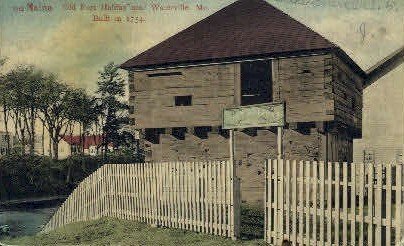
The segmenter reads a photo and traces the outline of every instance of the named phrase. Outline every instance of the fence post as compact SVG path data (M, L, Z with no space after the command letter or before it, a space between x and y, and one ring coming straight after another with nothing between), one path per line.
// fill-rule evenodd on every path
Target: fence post
M396 212L395 219L396 237L395 241L398 246L400 241L402 242L404 231L403 221L404 217L404 207L402 201L402 185L403 185L402 181L403 175L403 164L401 163L397 163L396 168Z
M234 224L235 228L234 230L235 234L235 238L239 238L240 234L241 215L241 211L240 206L241 202L240 189L240 178L236 177L235 178L235 182L234 197L235 195L234 202Z
M375 187L375 220L376 224L375 235L375 245L381 245L382 243L382 213L382 205L383 177L383 166L385 166L381 163L376 166L376 177L377 183Z
M368 215L369 219L368 224L368 233L367 237L368 241L368 245L373 245L373 218L374 204L373 200L374 192L374 168L373 163L369 163L368 172Z
M263 201L266 201L265 206L265 233L264 231L265 237L265 241L269 243L272 243L272 219L273 215L272 210L272 189L273 191L272 182L272 160L268 159L266 160L265 177L266 177L265 182L266 187L265 192L265 200Z
M268 220L268 161L266 158L265 163L265 168L264 175L265 173L264 185L265 189L264 187L264 241L267 242L268 242L268 237L267 233L269 221Z
M231 159L230 166L230 172L232 176L231 179L231 184L233 188L233 193L231 198L231 202L232 206L230 212L232 213L231 218L231 225L233 226L233 230L232 239L235 240L239 237L240 228L240 181L236 176L236 171L234 165L234 163Z

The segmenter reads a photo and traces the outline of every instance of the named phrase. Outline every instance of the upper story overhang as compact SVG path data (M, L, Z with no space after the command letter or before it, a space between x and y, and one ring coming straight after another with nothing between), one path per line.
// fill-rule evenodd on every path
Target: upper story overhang
M353 71L359 76L364 79L366 79L367 75L365 71L359 66L340 48L336 47L337 48L318 49L306 50L302 50L286 52L281 52L269 54L262 54L252 55L240 57L233 57L211 58L203 60L197 60L181 61L166 63L160 63L145 65L139 65L129 66L129 64L121 64L120 68L129 71L146 71L163 70L179 68L214 65L223 64L239 63L251 61L268 60L286 58L301 57L318 55L329 54L334 54L342 59L346 64L350 66Z

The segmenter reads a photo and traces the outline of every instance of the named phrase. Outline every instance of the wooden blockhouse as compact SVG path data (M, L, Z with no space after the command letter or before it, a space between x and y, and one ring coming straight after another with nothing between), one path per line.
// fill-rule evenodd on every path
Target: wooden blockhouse
M262 0L240 0L224 8L122 64L121 68L129 70L131 116L134 127L140 130L147 161L200 160L223 160L229 158L228 131L221 129L221 116L224 108L272 102L284 102L286 107L286 125L283 132L283 150L285 159L352 162L353 138L361 138L362 114L362 93L367 75L342 49L301 23ZM270 128L252 128L236 131L235 137L237 173L241 179L242 200L251 203L262 202L264 185L264 159L277 157L277 144L276 129Z

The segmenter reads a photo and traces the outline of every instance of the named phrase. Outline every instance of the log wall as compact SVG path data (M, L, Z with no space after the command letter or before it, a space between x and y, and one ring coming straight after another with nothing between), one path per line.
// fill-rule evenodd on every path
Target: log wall
M239 87L240 81L240 68L239 64L229 64L225 65L215 65L196 67L191 67L165 70L134 72L134 87L131 93L131 104L134 104L134 109L135 127L140 129L145 128L162 128L175 127L198 126L206 126L221 125L221 116L222 110L235 104L234 93L240 93L235 90L235 84ZM175 106L175 96L187 96L192 94L192 106ZM173 73L169 76L155 76L156 73Z
M241 131L235 131L235 154L236 172L241 182L241 200L250 204L262 205L265 185L263 176L265 165L265 159L277 157L277 152L276 134L268 130L258 130L256 136L251 136ZM151 144L151 149L149 159L151 161L183 161L218 160L228 160L229 156L229 139L222 136L216 133L209 133L208 139L201 139L191 134L186 134L185 140L179 140L168 134L162 134L160 138L160 144ZM283 147L286 158L314 160L320 160L324 158L325 154L323 147L324 135L314 131L307 135L289 129L285 129L283 137Z

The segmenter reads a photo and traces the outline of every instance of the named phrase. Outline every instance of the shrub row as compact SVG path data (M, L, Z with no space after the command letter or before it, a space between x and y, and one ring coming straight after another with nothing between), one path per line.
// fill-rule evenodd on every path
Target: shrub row
M55 161L47 157L27 155L21 155L13 154L0 157L0 201L23 198L28 198L48 196L67 195L86 177L104 164L109 163L119 164L139 162L141 160L131 155L117 155L109 154L107 157L78 155L72 156L67 159Z

